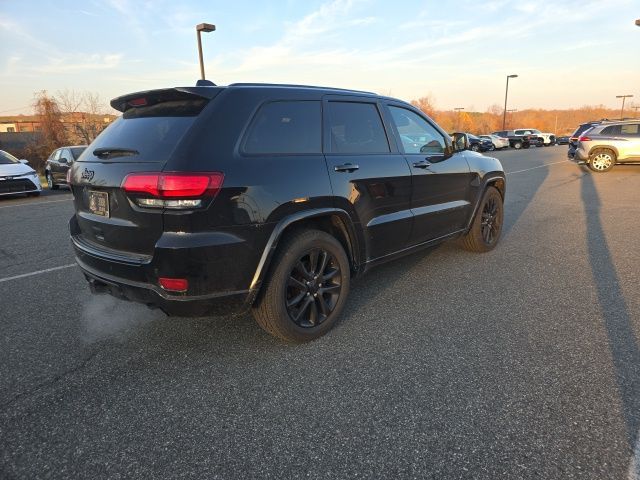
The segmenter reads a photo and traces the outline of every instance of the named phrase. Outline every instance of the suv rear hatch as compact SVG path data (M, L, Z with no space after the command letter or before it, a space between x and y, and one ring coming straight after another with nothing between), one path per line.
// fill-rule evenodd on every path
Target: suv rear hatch
M154 247L163 232L163 207L143 205L136 196L140 189L149 188L149 185L139 185L146 179L158 177L171 157L188 135L189 131L204 108L222 89L213 87L186 87L150 91L131 94L111 100L112 107L123 112L122 116L103 131L74 164L69 174L75 203L77 228L72 233L75 242L113 257L141 261L153 254ZM136 176L136 190L133 195L124 191L123 185L127 177L142 171L149 176ZM147 194L145 189L141 197L153 197L153 192Z

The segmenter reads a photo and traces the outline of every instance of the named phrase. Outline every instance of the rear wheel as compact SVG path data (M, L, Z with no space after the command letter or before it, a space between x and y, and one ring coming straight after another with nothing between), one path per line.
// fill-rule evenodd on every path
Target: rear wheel
M281 244L272 263L275 267L265 282L261 297L252 310L255 320L267 332L287 342L298 343L314 340L325 334L336 322L343 308L349 291L350 281L350 265L346 254L341 244L332 236L324 232L316 230L304 230L290 236Z
M56 190L60 187L54 183L53 178L50 172L46 172L46 176L48 187L51 190Z
M617 159L615 152L607 149L596 149L590 154L588 166L591 170L598 173L602 173L611 170L615 164Z
M513 144L513 148L517 149L521 149L523 145L521 144L523 143L518 141Z
M503 200L501 195L495 187L490 186L485 191L469 231L461 240L462 246L467 250L480 253L492 250L498 243L501 233L503 222Z

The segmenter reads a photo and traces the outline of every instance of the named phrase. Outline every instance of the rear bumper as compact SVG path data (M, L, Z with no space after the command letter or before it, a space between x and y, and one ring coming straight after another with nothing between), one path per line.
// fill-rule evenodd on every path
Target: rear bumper
M158 241L152 255L128 254L111 251L104 247L86 242L80 234L75 215L69 225L76 260L94 293L107 293L119 298L138 302L159 309L172 316L201 316L236 313L248 310L253 302L259 286L252 290L249 286L255 273L261 252L255 245L239 236L224 232L214 232L202 238L202 234L182 234L178 236L170 232L165 233ZM189 289L183 293L168 291L159 286L158 277L185 278L189 281Z

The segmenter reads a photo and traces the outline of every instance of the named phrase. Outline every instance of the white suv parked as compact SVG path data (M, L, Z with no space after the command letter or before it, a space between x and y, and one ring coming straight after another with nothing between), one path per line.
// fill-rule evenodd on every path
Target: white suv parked
M544 146L548 146L555 145L555 135L551 133L543 133L536 129L519 129L514 131L515 135L521 136L522 135L534 135L542 139Z

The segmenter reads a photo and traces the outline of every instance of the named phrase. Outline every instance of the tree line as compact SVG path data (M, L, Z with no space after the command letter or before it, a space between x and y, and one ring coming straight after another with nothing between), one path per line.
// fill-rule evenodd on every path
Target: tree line
M571 134L579 124L592 120L609 119L620 119L621 110L617 109L612 109L602 105L597 105L571 109L555 109L551 110L539 109L529 109L507 112L505 129L534 128L544 132L550 132L559 136ZM460 131L476 134L486 134L503 129L503 106L493 105L484 112L466 111L440 110L436 108L434 98L429 95L412 101L411 103L435 120L442 128L449 132ZM638 116L638 110L631 106L624 111L624 118Z

